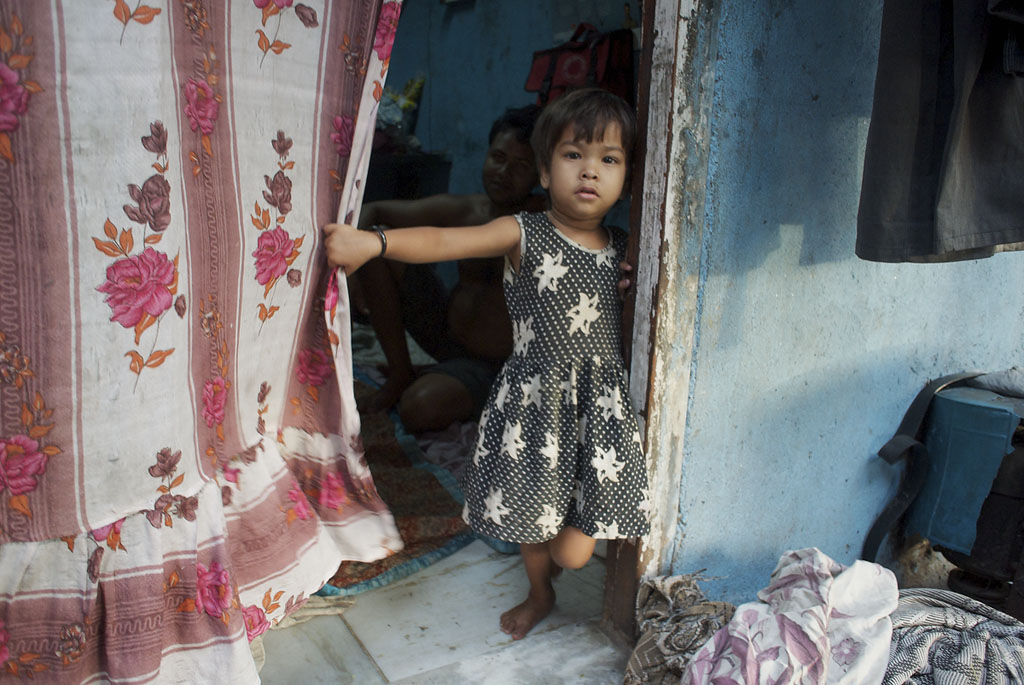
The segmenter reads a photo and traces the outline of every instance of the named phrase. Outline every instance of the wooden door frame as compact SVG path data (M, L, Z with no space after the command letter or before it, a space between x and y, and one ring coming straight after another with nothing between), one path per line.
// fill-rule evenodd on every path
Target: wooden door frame
M697 304L697 282L703 238L705 200L718 9L717 0L640 0L643 21L637 97L638 141L633 162L628 260L634 267L634 283L624 307L623 334L630 371L630 396L639 418L648 466L653 520L651 534L644 540L615 541L608 546L602 625L613 638L630 646L635 641L635 600L641 577L667 572L680 532L678 507Z

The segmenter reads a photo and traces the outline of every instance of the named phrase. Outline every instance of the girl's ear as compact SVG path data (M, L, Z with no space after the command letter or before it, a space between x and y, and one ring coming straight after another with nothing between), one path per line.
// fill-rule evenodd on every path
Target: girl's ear
M545 190L549 190L550 180L550 175L548 169L541 164L538 169L539 175L539 180L541 187Z

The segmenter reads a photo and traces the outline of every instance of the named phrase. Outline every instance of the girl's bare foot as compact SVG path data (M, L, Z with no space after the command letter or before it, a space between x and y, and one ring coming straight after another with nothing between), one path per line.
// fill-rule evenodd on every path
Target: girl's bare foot
M555 595L553 589L549 588L547 592L538 596L531 590L526 600L501 615L500 623L502 631L516 640L521 639L538 623L549 614L554 605Z

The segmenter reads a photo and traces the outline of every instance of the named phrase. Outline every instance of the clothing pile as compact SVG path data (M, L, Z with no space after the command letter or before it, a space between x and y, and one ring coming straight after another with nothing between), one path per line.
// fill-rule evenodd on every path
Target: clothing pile
M639 685L646 682L660 685L678 682L690 659L703 644L730 621L736 608L730 603L707 601L697 583L702 577L697 573L687 575L651 578L642 583L638 593L637 615L640 637L627 665L624 685Z
M637 620L641 634L627 666L623 685L675 683L728 685L751 684L780 685L839 683L853 685L913 683L991 684L1024 682L1024 623L971 599L950 591L927 589L898 590L893 573L878 565L859 560L847 568L813 548L784 553L773 573L769 586L758 593L758 600L737 606L707 601L697 585L698 575L651 578L642 584L637 601Z

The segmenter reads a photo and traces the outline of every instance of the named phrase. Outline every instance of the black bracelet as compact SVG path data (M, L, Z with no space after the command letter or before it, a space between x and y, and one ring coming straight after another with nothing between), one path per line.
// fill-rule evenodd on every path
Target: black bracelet
M375 225L372 229L376 231L381 243L381 249L378 257L384 257L387 249L387 240L386 235L383 229Z

